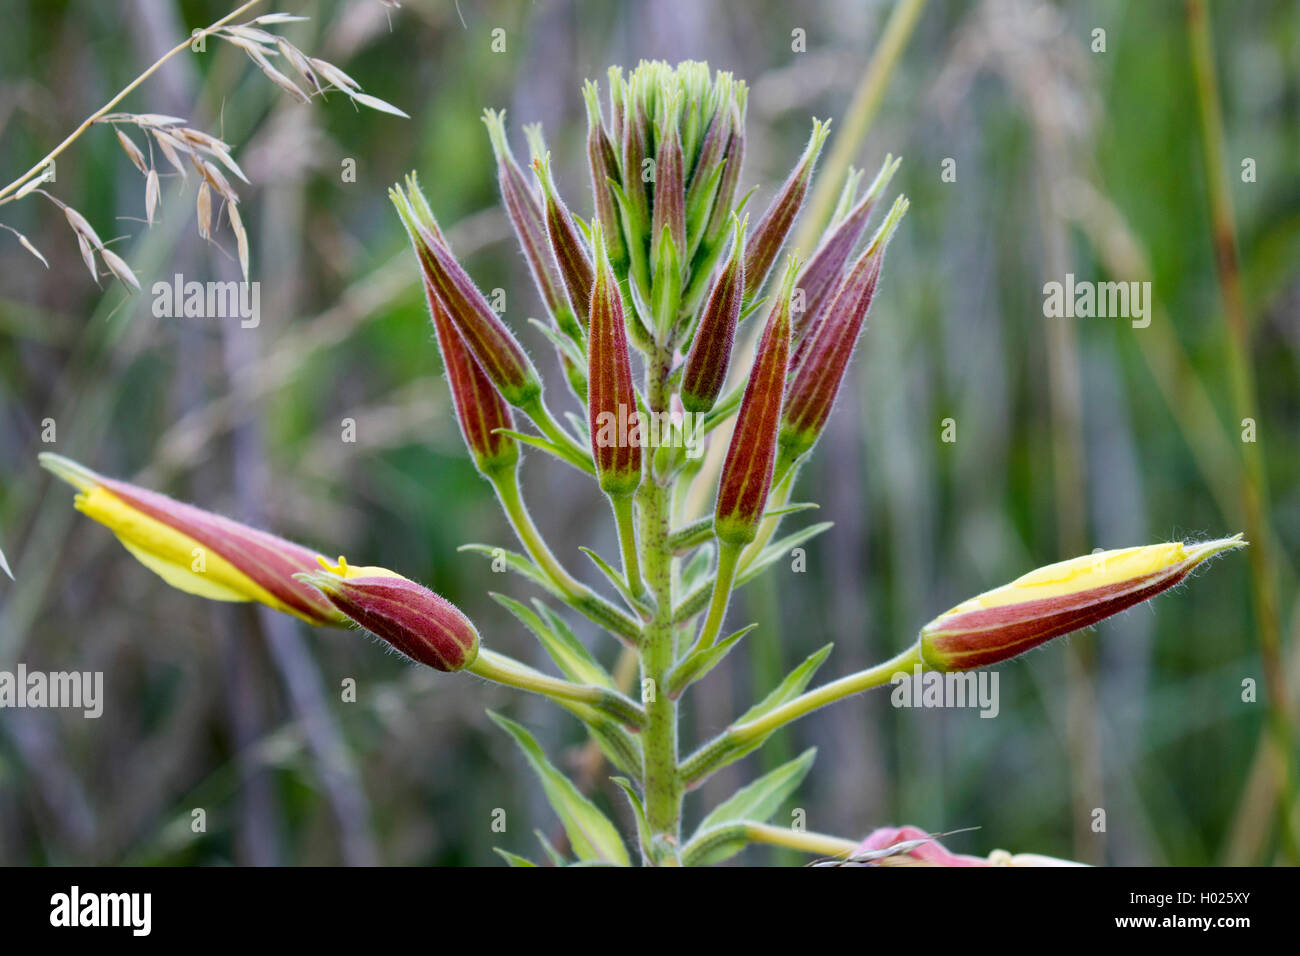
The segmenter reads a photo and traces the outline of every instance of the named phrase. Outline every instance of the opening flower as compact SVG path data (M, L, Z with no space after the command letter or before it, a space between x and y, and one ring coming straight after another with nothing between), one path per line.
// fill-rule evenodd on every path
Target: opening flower
M220 601L261 603L314 624L342 626L346 618L315 589L294 578L296 573L316 568L318 552L232 520L134 485L102 476L76 462L56 454L43 453L38 457L42 466L78 490L75 502L76 509L109 528L132 555L172 586L191 594Z

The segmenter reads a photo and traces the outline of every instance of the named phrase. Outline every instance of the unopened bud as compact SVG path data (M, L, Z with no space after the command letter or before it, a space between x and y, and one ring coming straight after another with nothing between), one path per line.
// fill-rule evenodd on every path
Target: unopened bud
M921 630L920 651L924 666L941 671L962 671L995 664L1017 656L1053 638L1086 628L1177 585L1198 565L1215 554L1246 546L1240 534L1233 537L1196 544L1173 542L1089 554L1038 569L1008 584L970 599L930 622Z
M713 407L726 379L737 324L740 316L744 284L743 258L745 224L736 220L731 255L718 274L706 303L687 358L681 385L681 399L685 410L693 412L707 412Z
M766 505L772 482L780 420L786 380L791 320L791 299L797 268L796 258L791 256L759 342L757 352L744 393L721 474L714 523L715 535L724 544L744 545L755 538Z
M625 327L625 316L617 281L610 266L603 241L604 224L597 220L593 225L593 244L596 250L596 271L589 318L589 358L587 392L592 453L601 488L608 494L618 496L631 494L642 480L642 451L640 442L630 439L640 430Z
M319 591L342 614L413 660L444 672L459 671L472 664L479 654L479 635L471 622L458 608L430 590L394 572L378 567L349 567L341 556L335 566L320 558L321 570L300 573L297 577Z

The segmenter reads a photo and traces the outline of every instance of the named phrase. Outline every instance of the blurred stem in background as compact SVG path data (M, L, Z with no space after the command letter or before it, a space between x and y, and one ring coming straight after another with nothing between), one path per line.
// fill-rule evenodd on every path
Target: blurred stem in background
M1242 290L1235 224L1223 155L1226 149L1209 17L1203 0L1186 0L1187 25L1201 129L1214 256L1226 317L1225 349L1235 418L1245 427L1244 420L1258 421L1257 391L1252 362L1249 320ZM1250 559L1256 633L1264 674L1270 732L1278 752L1277 778L1279 841L1288 863L1300 859L1292 817L1297 803L1296 758L1280 641L1280 628L1271 544L1267 528L1270 520L1266 473L1259 445L1254 441L1241 441L1241 473L1239 483L1246 530L1252 544Z
M802 214L792 250L810 250L813 241L828 221L848 171L871 125L899 59L910 38L927 0L902 0L894 8L837 134L833 138L832 147Z
M1061 559L1090 551L1087 476L1084 447L1082 385L1076 325L1066 318L1048 318L1046 329L1057 557ZM1098 730L1095 678L1096 659L1095 638L1081 633L1064 648L1066 747L1069 756L1072 838L1075 859L1097 865L1105 860L1105 830L1093 832L1093 809L1104 806L1103 774ZM1069 233L1056 194L1056 182L1071 169L1060 123L1030 108L1037 144L1038 209L1043 247L1043 267L1047 276L1059 280L1070 270Z

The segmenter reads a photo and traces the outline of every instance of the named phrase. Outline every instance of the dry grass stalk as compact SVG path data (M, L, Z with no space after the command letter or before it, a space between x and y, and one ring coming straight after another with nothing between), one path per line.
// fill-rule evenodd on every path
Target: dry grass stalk
M40 188L50 177L53 160L93 124L110 124L125 154L145 178L145 221L152 227L161 202L160 174L154 160L154 144L174 172L187 179L186 160L199 172L201 179L196 206L199 236L212 240L213 192L220 196L229 219L244 280L249 277L249 247L247 231L235 207L240 198L219 166L243 183L250 182L231 154L231 145L206 132L189 126L184 118L153 113L110 112L112 108L175 54L189 48L193 40L211 35L243 50L266 77L299 102L306 103L332 89L345 94L354 104L405 118L407 114L386 101L362 92L360 84L335 65L308 55L283 37L263 28L308 19L285 13L264 14L244 23L230 23L262 0L249 0L221 19L178 44L86 120L31 170L0 190L0 207L39 191L61 208L73 230L83 261L98 284L97 252L111 273L131 289L140 290L139 281L121 257L108 251L87 220L77 211ZM1 222L0 227L14 234L21 245L48 268L48 261L25 235ZM311 89L310 93L271 62L280 56ZM134 126L142 132L147 149L143 150L124 128Z

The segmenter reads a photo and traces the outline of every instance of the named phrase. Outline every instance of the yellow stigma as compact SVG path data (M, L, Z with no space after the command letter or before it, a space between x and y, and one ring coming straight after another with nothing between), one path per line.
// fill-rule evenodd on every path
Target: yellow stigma
M377 577L404 578L403 576L385 568L374 566L349 566L344 556L340 555L334 564L322 555L317 555L317 562L327 572L345 580L349 579Z
M1170 542L1092 553L1039 568L1010 583L967 600L946 613L961 613L1083 592L1135 580L1185 564L1194 566L1214 554L1245 545L1241 535L1192 545L1181 542Z

